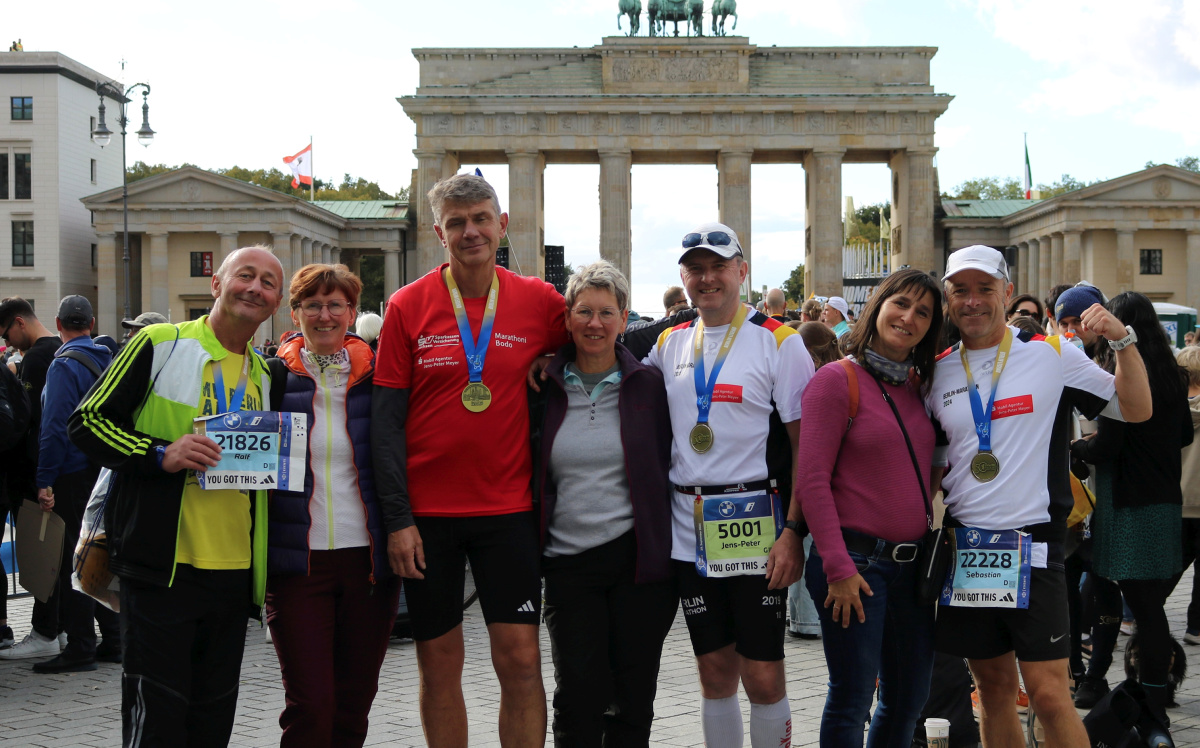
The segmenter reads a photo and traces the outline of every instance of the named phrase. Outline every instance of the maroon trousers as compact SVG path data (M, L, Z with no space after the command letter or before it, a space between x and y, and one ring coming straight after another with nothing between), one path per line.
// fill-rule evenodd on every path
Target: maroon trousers
M286 748L299 747L362 746L366 738L370 708L378 688L378 679L397 609L400 581L396 576L372 585L369 547L310 552L310 574L306 575L271 575L267 582L266 617L280 662L285 693L285 707L279 719L283 732L280 745Z

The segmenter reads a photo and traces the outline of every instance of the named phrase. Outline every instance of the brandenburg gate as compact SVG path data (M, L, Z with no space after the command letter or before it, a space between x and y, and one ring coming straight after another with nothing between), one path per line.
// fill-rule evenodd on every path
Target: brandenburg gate
M418 163L414 196L417 218L416 267L409 268L409 281L442 263L446 254L436 237L426 194L436 181L456 173L460 164L508 164L511 251L522 273L544 275L543 171L547 163L599 163L600 254L629 275L631 250L631 168L633 164L715 164L718 170L719 220L735 229L751 262L751 164L756 163L801 163L805 169L807 287L819 294L841 293L842 203L841 168L844 163L887 163L891 170L893 268L906 263L927 270L936 268L934 242L934 123L953 97L935 92L928 76L933 47L758 47L742 36L685 38L608 37L592 48L415 49L420 69L417 93L398 100L416 125ZM692 205L680 205L680 230L701 219ZM397 264L384 270L399 285Z

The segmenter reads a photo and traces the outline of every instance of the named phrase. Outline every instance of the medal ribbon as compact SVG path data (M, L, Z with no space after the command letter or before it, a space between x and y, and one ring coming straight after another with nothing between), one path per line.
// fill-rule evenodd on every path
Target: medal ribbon
M223 366L221 361L213 360L213 368L214 388L217 401L218 413L241 410L248 381L249 355L243 355L243 364L239 379L231 400L227 407L223 375Z
M726 332L712 366L711 372L706 383L704 373L703 350L703 334L704 330L702 321L697 321L694 339L694 380L699 414L696 423L707 423L711 406L712 396L719 373L737 335L748 314L748 308L743 304L739 304L739 308Z
M481 382L487 351L490 344L493 324L497 306L499 285L498 277L494 272L481 324L479 336L477 340L472 336L464 303L461 294L448 266L443 273L450 296L460 334L460 338L468 367L469 382Z
M969 365L965 346L960 346L960 355L967 379L967 387L979 442L979 452L992 452L990 426L998 382L1007 361L1013 338L1012 330L1006 328L1005 336L998 348L992 374L991 390L985 411Z

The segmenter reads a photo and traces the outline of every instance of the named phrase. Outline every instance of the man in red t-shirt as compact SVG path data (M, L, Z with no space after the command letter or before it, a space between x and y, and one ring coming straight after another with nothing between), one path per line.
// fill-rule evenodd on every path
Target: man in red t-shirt
M508 222L492 187L479 176L459 175L438 183L429 193L437 233L451 261L397 291L388 302L376 363L372 432L375 480L387 530L389 559L394 570L404 578L422 684L420 709L427 742L432 746L467 746L467 719L461 685L464 651L461 623L465 563L469 560L490 636L493 664L501 684L500 737L504 745L544 745L547 707L541 677L538 632L540 613L539 538L530 489L531 461L525 375L533 359L567 342L564 299L550 284L496 267L496 252Z

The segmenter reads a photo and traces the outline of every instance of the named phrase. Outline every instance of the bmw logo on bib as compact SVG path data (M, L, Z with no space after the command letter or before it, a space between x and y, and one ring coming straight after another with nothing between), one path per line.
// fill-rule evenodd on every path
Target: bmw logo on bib
M720 504L719 509L720 514L724 517L732 517L736 512L736 506L734 502L730 501L725 501Z
M971 529L966 534L967 543L972 547L976 547L980 544L981 536L977 530Z
M223 424L227 429L234 430L238 429L241 424L241 416L236 412L229 412L223 416Z

